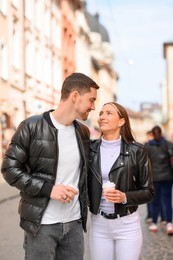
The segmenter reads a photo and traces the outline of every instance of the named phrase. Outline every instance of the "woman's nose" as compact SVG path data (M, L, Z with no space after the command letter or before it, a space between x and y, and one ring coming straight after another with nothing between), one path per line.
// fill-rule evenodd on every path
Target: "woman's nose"
M105 114L102 114L99 116L100 120L101 120L105 118Z

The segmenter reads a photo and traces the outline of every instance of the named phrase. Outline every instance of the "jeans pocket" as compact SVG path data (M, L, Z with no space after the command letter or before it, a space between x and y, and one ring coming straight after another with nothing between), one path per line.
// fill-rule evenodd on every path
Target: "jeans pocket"
M136 223L140 222L140 220L138 212L135 212L131 214L123 217L121 218L121 222L125 224Z

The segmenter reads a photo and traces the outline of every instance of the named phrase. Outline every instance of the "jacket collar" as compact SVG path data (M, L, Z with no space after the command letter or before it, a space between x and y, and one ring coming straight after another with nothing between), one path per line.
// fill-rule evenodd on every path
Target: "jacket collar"
M90 146L91 152L95 153L94 159L95 158L93 162L94 164L90 166L95 174L100 183L102 183L101 173L100 166L101 168L100 157L100 151L101 139L99 139L91 141L91 145ZM111 171L125 166L125 157L130 155L130 145L126 143L122 140L121 139L121 143L120 154L117 159L112 166Z
M99 139L91 141L91 147L90 147L93 152L98 153L100 152L101 139ZM129 155L130 151L130 146L122 140L121 142L120 155Z
M82 157L85 158L85 154L83 146L83 138L81 138L82 130L80 126L81 125L79 121L75 120L73 122L75 128L77 139L79 146ZM50 110L43 113L43 117L47 122L49 125L55 129L56 129L52 122L51 118L50 117L50 113L54 111L53 109Z
M50 117L50 112L51 112L55 111L53 109L48 111L47 111L43 113L43 117L47 122L50 126L51 124L51 127L55 128L55 126L54 126Z
M43 117L47 122L50 126L51 124L51 127L55 128L55 126L54 126L50 117L50 113L54 111L54 109L52 109L43 113ZM79 125L77 121L78 120L75 120L73 121L75 129L79 129Z

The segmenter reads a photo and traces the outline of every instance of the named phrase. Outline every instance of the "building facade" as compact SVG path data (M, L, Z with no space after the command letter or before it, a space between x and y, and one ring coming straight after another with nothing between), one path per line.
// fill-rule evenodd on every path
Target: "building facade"
M93 23L90 22L86 8L85 1L79 0L0 0L0 164L12 135L20 122L28 116L41 113L51 108L55 108L58 104L60 97L61 86L65 77L75 71L84 73L93 78L100 86L99 94L97 104L98 109L105 100L114 100L116 89L117 76L112 66L113 58L111 46L106 29L100 23L98 17L92 16ZM96 125L96 120L98 115L98 111L91 114L87 123L93 130ZM94 24L98 26L96 31Z
M163 124L165 128L168 137L172 142L173 140L173 42L168 42L170 43L164 43L164 56L166 63L166 80L163 84L162 86L163 88L163 96L165 97L163 101L164 112L163 115Z

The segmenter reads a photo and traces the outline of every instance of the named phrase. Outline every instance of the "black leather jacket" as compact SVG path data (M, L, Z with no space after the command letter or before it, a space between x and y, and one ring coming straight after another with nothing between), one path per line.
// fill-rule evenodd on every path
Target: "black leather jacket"
M21 122L21 123L13 137L4 157L1 170L4 178L11 186L14 186L20 190L21 199L19 205L19 212L21 220L20 225L23 229L31 233L35 236L38 232L43 214L49 202L51 190L55 182L57 165L58 163L58 157L57 130L52 123L49 114L50 111L40 115L33 116ZM74 121L76 135L81 155L81 171L79 183L79 197L81 208L81 214L84 231L86 231L87 209L87 189L86 185L87 181L87 173L89 150L89 129L78 121Z
M137 210L139 204L143 204L148 202L152 200L154 196L154 192L153 188L152 177L150 162L147 156L146 150L142 144L135 142L128 144L122 141L121 142L121 150L119 156L113 165L109 173L109 180L115 183L118 190L125 192L127 199L127 204L115 204L115 210L116 214L125 215L129 213L132 213ZM90 149L90 164L88 176L88 185L89 203L90 211L94 214L98 214L102 193L102 181L100 164L100 148L101 140L99 139L91 142Z

